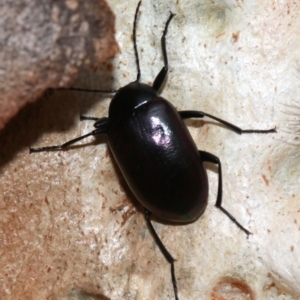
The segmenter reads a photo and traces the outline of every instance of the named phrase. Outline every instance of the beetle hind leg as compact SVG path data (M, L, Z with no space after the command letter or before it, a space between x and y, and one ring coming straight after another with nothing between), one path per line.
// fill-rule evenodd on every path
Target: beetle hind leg
M175 273L175 264L174 266L175 260L166 248L159 237L154 228L151 222L150 217L151 213L146 209L145 210L144 208L146 221L150 231L155 241L163 254L168 262L170 263L171 267L171 275L174 292L175 298L175 300L179 300L178 295L176 278Z
M217 199L215 205L218 208L226 215L242 230L249 236L252 233L241 225L235 218L232 214L231 214L223 207L222 206L222 167L220 159L216 156L210 153L203 151L199 151L201 157L203 161L210 162L214 164L218 165L218 181L219 179L218 186Z

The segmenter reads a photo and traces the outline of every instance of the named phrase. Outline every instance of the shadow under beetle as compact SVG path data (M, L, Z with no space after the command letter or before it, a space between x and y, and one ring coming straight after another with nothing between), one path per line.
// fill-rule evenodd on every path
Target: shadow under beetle
M276 128L265 130L244 130L228 122L201 111L177 111L171 103L158 95L159 91L163 84L168 72L168 61L166 47L166 36L169 25L175 14L171 13L167 21L161 38L161 42L164 65L156 77L152 86L139 82L141 74L136 41L136 24L141 0L136 9L133 25L133 39L137 68L137 79L118 90L87 90L90 91L108 93L115 93L109 107L109 117L99 118L81 116L81 119L97 121L93 124L96 130L60 145L35 148L30 148L30 152L38 152L64 149L84 138L101 134L106 134L109 146L120 169L128 185L135 196L144 208L145 216L150 231L164 256L171 266L171 275L175 298L179 300L178 296L174 265L174 259L165 247L156 232L150 220L151 213L163 220L180 223L187 223L195 221L204 211L208 200L208 178L202 162L209 162L218 165L218 188L215 206L228 216L236 225L248 235L250 234L222 205L222 167L219 158L212 154L204 151L198 150L183 120L189 118L199 118L208 117L224 125L237 133L269 133L276 132ZM74 90L87 91L79 88L70 88Z

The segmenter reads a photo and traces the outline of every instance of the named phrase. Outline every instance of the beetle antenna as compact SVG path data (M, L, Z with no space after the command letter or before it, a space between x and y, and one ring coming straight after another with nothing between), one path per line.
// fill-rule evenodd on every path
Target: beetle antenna
M140 4L141 6L141 2L140 0L137 6L134 19L133 28L133 36L134 48L136 60L137 68L137 77L136 82L138 82L140 80L141 74L139 59L137 47L136 38L136 28L137 18L139 10Z

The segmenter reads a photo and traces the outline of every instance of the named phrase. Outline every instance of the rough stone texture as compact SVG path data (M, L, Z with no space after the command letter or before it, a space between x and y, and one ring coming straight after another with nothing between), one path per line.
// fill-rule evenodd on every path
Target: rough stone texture
M203 216L194 223L184 226L155 223L158 233L169 250L176 259L176 270L180 300L230 300L243 299L283 300L300 299L300 225L299 142L300 106L297 102L300 94L299 75L300 11L298 2L292 1L182 1L172 2L143 0L138 26L138 46L141 56L142 80L150 84L162 65L160 38L164 24L171 9L176 15L170 26L167 41L170 71L162 96L170 100L179 109L199 109L223 118L244 128L269 128L277 125L278 133L269 135L238 135L209 120L188 121L189 128L199 148L216 154L223 163L224 205L239 221L253 233L248 239L230 220L214 207L217 185L216 167L207 164L210 186L209 204ZM28 147L57 144L92 130L92 122L78 122L80 113L95 116L106 116L110 98L105 95L57 91L22 111L0 136L0 188L2 192L0 202L0 299L108 299L121 300L174 299L168 265L148 232L141 209L128 191L107 149L104 138L86 140L89 145L60 152L29 154ZM136 71L131 35L136 1L108 1L117 16L117 38L121 51L119 56L92 74L84 74L76 86L96 88L118 88L135 79Z
M1 95L0 106L0 129L27 103L38 99L47 88L63 87L68 86L76 77L79 68L84 65L93 67L114 56L118 48L114 38L114 16L105 1L90 1L70 0L58 1L48 0L44 1L36 0L24 0L10 1L1 1L0 14L0 70L0 91Z

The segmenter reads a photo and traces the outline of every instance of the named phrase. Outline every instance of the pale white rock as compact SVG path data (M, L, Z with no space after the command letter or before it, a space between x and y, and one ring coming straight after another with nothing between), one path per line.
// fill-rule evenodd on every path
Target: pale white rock
M138 43L143 81L151 84L162 65L160 38L170 10L177 14L170 26L167 38L170 72L161 96L172 102L178 110L190 109L201 110L229 121L243 128L277 128L277 134L261 135L238 135L208 119L186 122L199 149L211 152L221 159L223 166L223 205L247 228L254 234L248 238L224 214L214 207L217 187L216 167L207 164L210 187L209 203L205 212L196 222L185 226L176 226L154 223L159 235L176 260L179 298L187 300L237 299L282 300L300 299L300 263L299 142L300 106L297 101L300 94L299 74L300 12L298 1L178 1L168 2L143 0L138 21ZM92 122L78 122L79 113L100 117L106 116L110 98L105 95L68 92L56 92L24 112L1 136L0 207L1 299L110 299L119 300L174 299L169 266L151 237L143 217L142 209L127 191L126 186L105 144L105 138L99 138L97 143L62 152L28 154L28 147L61 143L92 130ZM132 41L132 23L137 1L108 1L116 15L116 35L121 51L111 63L99 68L97 72L83 75L77 86L93 88L118 88L136 79L136 70Z

